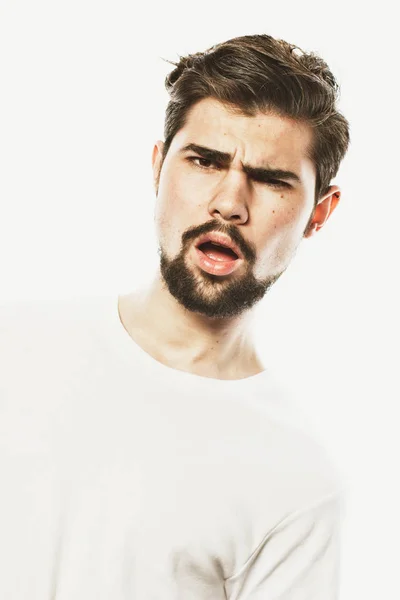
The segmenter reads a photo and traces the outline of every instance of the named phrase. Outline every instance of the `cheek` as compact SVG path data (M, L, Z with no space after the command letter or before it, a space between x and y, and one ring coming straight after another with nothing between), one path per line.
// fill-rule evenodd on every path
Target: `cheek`
M162 173L159 184L158 196L159 212L166 217L175 223L180 220L187 227L193 226L193 222L195 222L195 212L204 207L204 202L208 195L208 191L204 188L204 184L183 169L168 165L165 171Z
M173 174L173 169L168 169L161 175L158 193L158 203L160 206L160 212L178 215L180 211L184 210L189 201L190 195L190 188L184 177L182 175L178 176L178 172Z
M278 272L287 267L301 239L307 220L304 211L299 209L297 205L287 203L284 208L276 208L272 210L272 215L266 216L266 225L263 229L259 239L259 246L262 250L259 254L259 262L260 275L266 271L271 272Z
M278 232L280 238L288 240L293 239L297 242L302 236L312 211L312 197L307 193L301 193L291 196L280 195L278 204L274 205L273 212L274 231Z
M160 183L156 200L155 213L155 224L158 238L163 246L171 245L171 242L177 244L176 251L181 241L182 235L185 230L192 225L194 203L188 193L188 188L180 182L175 181L170 178L166 177L160 179Z
M276 205L270 209L265 221L266 225L264 230L265 239L278 240L285 239L297 236L298 231L301 229L301 225L303 221L303 211L299 207L299 203L291 202L287 200L281 205Z

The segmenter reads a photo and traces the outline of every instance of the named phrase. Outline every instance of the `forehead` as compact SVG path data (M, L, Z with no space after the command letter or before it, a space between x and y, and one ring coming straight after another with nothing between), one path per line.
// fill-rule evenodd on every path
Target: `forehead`
M308 157L308 152L312 142L312 131L309 125L272 112L264 113L260 112L250 117L238 112L234 112L217 100L210 98L206 98L193 105L188 113L185 125L175 136L173 143L176 147L180 147L187 142L192 142L228 152L238 152L241 159L249 160L254 163L257 159L271 163L279 163L279 167L299 166L303 163L307 163L313 167Z

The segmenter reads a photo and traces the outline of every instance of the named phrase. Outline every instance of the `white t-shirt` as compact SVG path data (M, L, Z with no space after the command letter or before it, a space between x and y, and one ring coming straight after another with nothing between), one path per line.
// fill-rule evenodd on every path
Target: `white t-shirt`
M340 571L340 534L345 494L342 479L323 447L309 431L306 419L267 371L241 380L218 380L171 368L154 359L132 340L119 319L117 295L45 302L19 302L0 306L0 598L6 600L330 600L338 598Z

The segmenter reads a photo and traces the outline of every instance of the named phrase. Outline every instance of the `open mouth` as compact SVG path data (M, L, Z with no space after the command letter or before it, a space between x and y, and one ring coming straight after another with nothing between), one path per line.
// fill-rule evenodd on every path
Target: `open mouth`
M220 276L229 275L238 269L243 262L242 258L238 257L236 253L229 248L210 242L205 242L194 248L196 261L203 271L205 271L213 275Z
M209 258L215 261L229 261L236 260L240 257L230 248L220 245L214 242L207 241L199 245L198 249Z

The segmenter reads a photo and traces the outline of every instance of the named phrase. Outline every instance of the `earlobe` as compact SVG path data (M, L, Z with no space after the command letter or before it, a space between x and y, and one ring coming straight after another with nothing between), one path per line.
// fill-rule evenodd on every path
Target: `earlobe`
M338 204L341 196L341 189L337 186L330 186L329 190L322 200L326 203L325 212L323 218L323 222L319 225L322 227L331 215Z
M304 234L304 237L307 238L311 237L316 234L316 233L318 229L318 224L314 222L312 222L307 228Z
M158 192L158 188L162 163L162 156L164 144L161 140L158 140L153 148L152 156L152 160L153 176L156 193Z
M314 235L322 228L338 204L341 196L341 189L337 186L330 186L328 192L322 196L317 205L314 212L313 218L306 230L304 237L310 237Z
M161 161L164 146L164 142L160 140L158 140L155 144L153 148L152 157L152 165L154 169L156 161Z
M155 163L158 158L160 154L162 154L163 145L164 145L162 141L160 140L158 140L154 145L152 155L152 165L154 168L155 164Z

